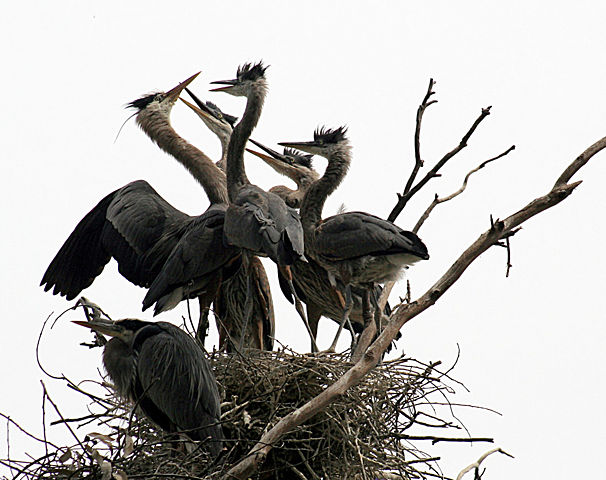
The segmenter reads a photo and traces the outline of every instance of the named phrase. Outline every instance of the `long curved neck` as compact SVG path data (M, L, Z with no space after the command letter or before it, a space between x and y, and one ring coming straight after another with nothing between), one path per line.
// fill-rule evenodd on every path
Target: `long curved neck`
M201 151L178 135L172 127L166 114L158 110L149 112L144 110L137 117L137 122L144 132L163 150L172 156L184 166L201 185L204 189L211 204L222 203L227 203L228 199L225 174Z
M259 120L261 113L266 93L266 85L263 79L259 79L247 98L247 104L243 115L239 123L235 126L228 146L226 164L227 162L227 186L230 200L234 202L239 189L244 185L250 183L246 175L243 158L246 144Z
M344 142L327 157L328 165L323 176L311 184L303 199L300 210L300 215L303 228L306 236L306 242L312 232L320 223L322 219L322 211L327 198L339 185L345 176L349 167L351 160L350 146Z

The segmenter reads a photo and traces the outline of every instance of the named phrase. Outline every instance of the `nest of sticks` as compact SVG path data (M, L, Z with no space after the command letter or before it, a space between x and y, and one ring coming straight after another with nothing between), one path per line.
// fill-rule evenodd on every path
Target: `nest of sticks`
M226 439L224 451L215 462L205 453L202 445L192 451L187 440L165 434L114 397L111 386L103 381L96 382L105 392L93 394L64 378L70 388L87 396L90 415L71 419L63 415L48 396L59 417L53 424L62 424L71 431L77 443L64 447L53 444L46 437L34 439L44 443L44 456L23 461L11 459L0 460L22 478L126 480L136 478L219 479L246 454L262 435L281 418L314 397L346 372L352 365L344 355L315 357L282 350L275 352L254 351L245 356L214 353L211 358L222 396L222 422ZM360 384L351 388L335 402L287 435L274 447L254 479L414 479L441 476L435 459L414 445L420 441L440 438L420 434L437 428L450 430L461 428L453 416L448 398L457 382L437 369L439 363L427 364L404 357L381 364L367 375Z

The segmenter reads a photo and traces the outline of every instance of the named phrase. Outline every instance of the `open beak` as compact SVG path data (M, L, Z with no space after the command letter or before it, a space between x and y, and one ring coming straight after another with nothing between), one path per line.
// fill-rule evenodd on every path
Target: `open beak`
M206 113L210 115L212 115L211 111L208 108L205 103L200 100L190 89L186 87L185 89L186 91L194 101L199 108Z
M272 159L280 161L285 163L292 164L292 163L288 158L274 150L252 139L248 139L251 143L260 148L272 157ZM263 159L270 158L262 154L256 155ZM258 152L249 151L253 153L257 154Z
M175 102L183 90L202 72L198 72L187 79L166 93L166 96L170 101Z
M211 114L206 111L208 109L203 109L193 104L182 98L179 99L184 103L191 109L202 119L209 119L213 120L214 118Z
M209 82L212 84L225 85L227 86L211 89L210 91L214 92L223 91L228 91L235 86L238 82L235 78L231 80L224 80Z
M73 321L73 323L89 328L94 331L106 335L119 338L123 336L124 332L124 328L120 326L111 321L99 319L91 321Z

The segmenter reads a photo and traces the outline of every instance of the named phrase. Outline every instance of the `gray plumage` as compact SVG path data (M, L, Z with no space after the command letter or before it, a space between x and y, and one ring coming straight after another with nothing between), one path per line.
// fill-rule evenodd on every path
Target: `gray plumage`
M390 222L362 212L349 212L322 219L322 210L327 197L339 186L346 174L351 161L350 150L345 128L341 127L333 130L321 128L314 133L314 140L310 142L285 142L281 145L314 154L322 155L329 160L324 176L312 183L304 197L301 208L301 218L305 236L306 254L316 260L328 273L332 284L338 278L344 283L349 298L352 284L365 290L366 304L364 315L366 324L372 318L368 311L376 284L396 279L404 267L422 259L429 259L426 246L414 233L405 231ZM349 315L350 303L344 310L340 328L330 349L334 349L339 334Z
M331 285L327 271L312 259L308 258L307 262L297 260L291 267L293 285L299 297L306 305L308 322L313 335L317 336L318 325L320 317L324 316L338 323L342 320L344 304L346 294L344 284L338 278L335 286ZM320 176L312 167L312 155L306 155L293 149L285 148L282 154L256 141L250 140L253 144L263 150L265 154L248 149L249 152L259 157L276 171L294 181L297 187L295 191L283 185L275 187L269 190L280 196L289 205L295 207L299 206L310 186ZM352 290L352 310L350 314L350 318L354 333L361 333L364 327L364 322L362 312L362 301L363 291L355 286ZM277 271L282 291L288 300L293 303L292 293L288 284L281 271ZM374 290L373 295L378 299L382 289L378 284ZM384 313L390 316L391 310L387 302Z
M192 338L177 327L167 322L147 322L131 319L114 322L99 320L76 323L114 337L104 347L103 362L106 370L120 396L136 404L151 421L169 433L182 432L193 440L205 442L209 451L215 456L220 453L224 437L220 423L220 399L216 381L205 354Z
M303 234L298 213L286 206L281 198L274 194L265 191L251 184L246 175L243 158L246 143L257 123L261 113L267 89L264 73L266 68L261 62L255 65L247 64L239 68L236 79L214 82L227 86L214 89L238 96L247 96L247 102L244 114L232 133L227 152L227 183L230 205L226 213L225 233L227 242L255 254L268 256L280 265L291 265L295 258L304 258Z

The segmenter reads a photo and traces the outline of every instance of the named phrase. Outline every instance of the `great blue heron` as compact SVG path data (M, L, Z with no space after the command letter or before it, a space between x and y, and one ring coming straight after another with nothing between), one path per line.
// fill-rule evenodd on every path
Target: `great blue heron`
M220 422L220 399L216 380L204 352L190 336L177 327L167 322L148 322L135 319L125 319L114 322L102 319L73 322L113 338L104 346L103 359L104 366L119 396L131 401L155 424L169 433L183 433L193 440L205 442L210 453L216 457L221 451L224 438Z
M260 259L251 258L252 267L249 271L252 277L253 289L246 295L246 271L237 265L237 269L220 278L213 284L207 284L207 289L201 297L201 316L203 320L199 333L206 328L209 303L214 300L221 347L231 352L233 346L239 344L246 347L271 350L275 331L273 305L268 279ZM206 124L221 141L223 153L222 158L215 166L209 157L179 136L170 125L170 112L176 98L172 98L169 104L163 106L164 98L160 97L160 103L156 104L158 96L149 96L130 104L138 109L137 122L147 135L164 150L185 166L204 189L212 205L224 208L228 201L226 177L222 167L235 118L222 112L214 105L209 103L203 104L192 92L187 90L206 115L200 115ZM151 287L144 301L144 308L171 289L173 285L190 285L195 282L194 271L190 270L191 257L197 249L196 239L192 239L183 246L189 250L179 249L170 256L157 279ZM252 302L252 322L246 322L243 307L249 295ZM214 249L220 259L221 247L217 244ZM174 300L179 301L177 291Z
M274 193L281 197L287 205L293 208L300 208L301 203L305 194L312 183L320 177L318 173L313 167L312 163L313 155L303 154L292 149L284 148L284 153L282 154L250 138L252 143L266 152L265 154L247 148L247 151L259 157L276 171L281 174L286 176L295 182L297 189L292 189L284 185L273 186L269 191Z
M327 197L337 188L346 174L351 161L350 147L345 128L341 127L333 130L324 128L314 131L314 141L302 142L284 142L279 145L326 157L328 162L324 175L310 186L301 206L301 218L305 235L305 252L326 269L333 284L338 277L346 287L346 305L338 332L329 350L334 350L341 331L349 315L352 305L351 286L355 285L364 289L363 308L365 325L372 320L371 303L374 296L372 292L377 284L397 279L403 268L429 256L426 247L416 234L403 230L392 223L364 212L349 212L322 219L322 210Z
M113 256L117 261L120 273L132 283L150 289L144 300L144 309L156 303L155 314L172 308L183 299L200 295L201 313L207 311L221 282L238 270L241 252L235 247L225 247L223 243L223 225L227 201L226 178L207 156L179 136L170 125L170 111L183 89L194 79L195 75L168 92L149 95L129 104L138 110L137 120L142 129L163 149L177 158L204 187L212 205L205 213L197 217L186 215L170 205L145 181L133 182L109 194L82 219L56 255L44 275L41 284L71 300L92 283ZM270 324L260 336L255 332L247 337L264 339L259 348L267 347L273 340L273 317L265 316ZM222 323L229 325L232 318L226 318ZM267 301L264 297L262 302L266 311ZM199 329L200 337L206 328Z
M204 123L220 140L222 152L220 160L215 163L221 170L225 172L226 166L227 149L235 123L238 119L234 116L228 114L224 112L216 105L209 101L203 102L186 87L187 93L192 97L202 113L198 115ZM190 104L182 98L183 103Z
M211 82L225 86L213 89L213 91L220 91L236 96L245 96L247 100L246 107L241 119L234 128L228 145L226 162L227 186L230 203L226 213L224 230L227 243L242 248L245 267L250 271L250 259L253 254L269 257L280 266L288 267L297 259L304 259L303 232L298 214L295 210L288 207L281 198L250 183L246 175L243 158L246 143L259 119L267 89L265 74L266 67L260 62L256 64L246 64L238 68L236 79ZM199 115L204 116L202 109L189 105ZM250 275L247 282L247 293L252 290ZM247 312L251 309L251 304L247 295ZM300 313L307 322L301 309Z
M306 304L307 318L312 332L316 338L319 320L322 315L340 324L343 317L343 310L345 306L345 288L341 281L337 279L336 286L331 285L328 272L311 258L307 258L307 262L297 261L291 266L294 287L302 301ZM267 153L263 153L247 148L247 151L261 158L277 172L290 178L297 186L295 190L283 185L273 187L269 190L282 197L288 205L294 208L298 208L312 183L321 177L313 167L312 162L313 155L303 154L287 147L282 154L252 139L249 141ZM352 309L350 315L352 334L361 333L364 328L362 305L363 291L353 285L352 290ZM280 283L283 293L289 301L293 301L288 285L284 285L285 281L278 270ZM374 292L375 297L379 296L382 288L377 285ZM390 316L391 310L387 302L384 313ZM315 346L312 341L312 351Z
M252 302L251 322L246 323L245 318L245 309L247 297L247 274L245 268L239 268L237 272L221 284L214 303L214 311L219 332L220 348L230 352L236 346L243 342L248 347L268 350L272 350L275 331L275 317L272 296L268 278L262 263L257 256L251 256L249 272L251 279L252 291L249 292ZM195 111L205 124L221 140L222 154L221 159L215 164L224 172L228 144L237 118L223 112L214 103L201 101L193 92L185 88L198 107L198 110L190 103L182 98L183 102Z

